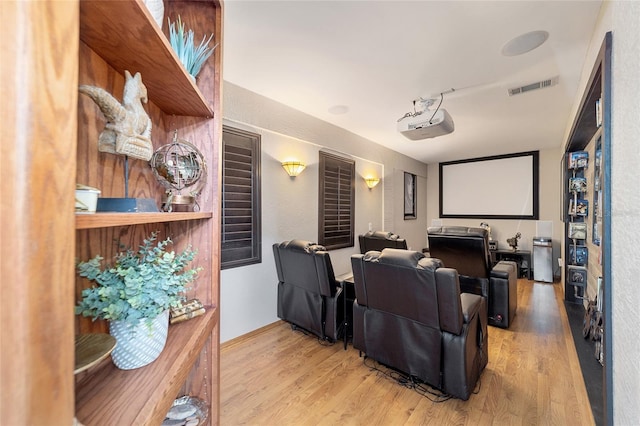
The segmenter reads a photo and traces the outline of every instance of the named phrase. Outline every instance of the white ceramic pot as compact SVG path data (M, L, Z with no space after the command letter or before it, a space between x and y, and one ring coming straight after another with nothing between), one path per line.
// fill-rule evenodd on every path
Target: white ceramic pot
M133 326L122 321L112 321L109 326L111 335L117 340L116 346L111 355L114 363L120 369L127 370L139 368L153 362L160 354L164 348L166 342L169 323L169 309L154 319L150 328L147 324L145 320L141 320L137 325Z
M162 28L162 26L164 19L164 4L163 0L144 0L144 2L157 24Z

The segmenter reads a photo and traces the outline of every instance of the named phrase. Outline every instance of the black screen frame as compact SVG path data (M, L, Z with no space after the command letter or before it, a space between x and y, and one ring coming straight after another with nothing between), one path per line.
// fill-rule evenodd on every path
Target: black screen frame
M495 219L534 220L538 220L539 216L539 151L528 151L519 153L473 158L439 163L439 218L472 218ZM522 157L531 157L532 165L532 169L531 184L533 188L531 202L532 210L531 214L488 214L481 212L473 211L473 205L466 206L467 212L445 212L443 208L447 196L464 196L464 194L445 194L443 178L446 167L459 164L484 162L514 158L520 158ZM495 174L492 178L496 184L486 188L486 193L489 201L493 195L510 196L500 193L499 180L507 177L500 175L500 171L495 170Z

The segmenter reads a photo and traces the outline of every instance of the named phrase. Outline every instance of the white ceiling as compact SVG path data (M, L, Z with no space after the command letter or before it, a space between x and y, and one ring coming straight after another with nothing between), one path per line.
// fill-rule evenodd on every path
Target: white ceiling
M370 140L427 163L560 147L568 124L587 50L602 1L259 1L225 0L224 79L230 82L341 127ZM455 131L449 135L418 141L410 141L396 131L396 121L413 108L413 99L438 93L451 88L458 90L444 97L443 106L455 121ZM546 30L550 37L541 47L523 55L507 57L501 55L502 46L514 37L535 30ZM506 89L550 78L559 75L559 85L511 97ZM350 109L345 115L330 114L329 108L344 104Z

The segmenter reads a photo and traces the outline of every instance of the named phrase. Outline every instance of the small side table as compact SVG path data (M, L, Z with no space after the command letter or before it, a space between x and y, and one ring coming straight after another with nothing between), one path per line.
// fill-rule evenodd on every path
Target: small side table
M342 277L338 278L341 283L344 295L343 300L343 318L344 322L343 327L343 335L344 349L347 349L349 334L350 336L349 330L353 325L353 304L355 300L355 287L353 275L343 275Z

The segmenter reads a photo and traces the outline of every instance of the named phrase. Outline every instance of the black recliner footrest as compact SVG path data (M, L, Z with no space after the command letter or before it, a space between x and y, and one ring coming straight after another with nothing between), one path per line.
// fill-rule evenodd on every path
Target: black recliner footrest
M512 322L517 310L517 263L510 261L501 261L495 265L490 274L489 309L489 324L495 326L507 329Z

